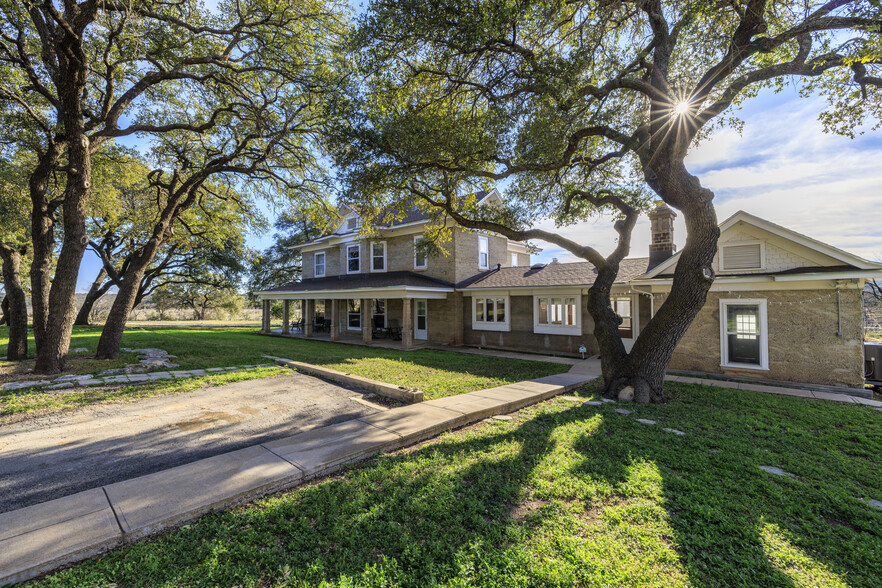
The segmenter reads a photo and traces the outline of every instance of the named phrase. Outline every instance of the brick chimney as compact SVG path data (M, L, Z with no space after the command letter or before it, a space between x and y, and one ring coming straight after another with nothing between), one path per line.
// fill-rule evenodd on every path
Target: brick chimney
M649 268L653 268L673 255L676 250L676 247L673 241L673 223L676 216L675 212L671 209L662 201L658 201L654 210L649 213L649 218L651 222L651 242L649 248Z

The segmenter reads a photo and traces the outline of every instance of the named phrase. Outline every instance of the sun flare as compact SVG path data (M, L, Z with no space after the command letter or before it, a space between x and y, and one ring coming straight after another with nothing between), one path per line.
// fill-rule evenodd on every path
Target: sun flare
M674 107L674 115L681 116L687 113L689 109L689 105L686 101L677 103Z

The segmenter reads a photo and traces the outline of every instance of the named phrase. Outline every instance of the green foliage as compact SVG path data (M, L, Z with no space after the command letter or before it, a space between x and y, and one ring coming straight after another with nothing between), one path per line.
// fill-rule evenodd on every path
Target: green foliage
M548 217L560 227L605 212L618 219L645 208L652 190L679 209L691 206L679 190L662 186L661 178L681 165L688 149L722 126L740 124L732 110L765 87L780 88L783 83L798 83L805 93L829 96L831 107L822 117L830 130L851 135L864 121L876 126L882 119L880 4L858 0L834 3L668 1L579 3L561 1L453 0L442 4L415 0L374 0L362 17L349 45L363 76L339 107L348 114L347 123L334 130L336 161L343 168L347 197L371 211L414 201L460 210L467 221L489 221L518 232ZM458 204L464 196L506 181L506 206L477 208ZM553 241L581 256L576 244Z
M290 212L280 216L276 221L274 226L277 231L273 237L273 245L262 252L251 261L248 284L249 295L261 291L299 280L302 272L302 259L300 251L297 247L309 240L320 236L320 231L309 224L308 219L302 216L295 217Z
M750 586L873 587L882 575L882 512L859 499L882 494L877 457L882 448L882 420L868 407L693 385L670 383L671 404L638 406L630 416L616 414L614 405L591 407L558 398L518 412L512 421L483 423L402 452L384 455L336 475L228 512L211 514L159 537L132 545L43 579L39 586L107 585L168 586L199 584L258 586L684 586ZM796 476L773 476L758 469L762 465L778 465ZM666 433L662 426L687 431L686 437ZM658 420L658 426L638 423L635 418Z

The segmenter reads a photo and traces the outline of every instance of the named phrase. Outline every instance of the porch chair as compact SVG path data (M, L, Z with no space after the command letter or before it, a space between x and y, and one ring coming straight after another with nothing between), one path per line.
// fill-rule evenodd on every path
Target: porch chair
M390 319L388 331L390 336L392 340L398 341L402 341L402 329L397 319Z
M373 324L372 327L372 336L377 338L388 337L389 335L389 330L385 326L385 321L383 315L375 315L372 319Z

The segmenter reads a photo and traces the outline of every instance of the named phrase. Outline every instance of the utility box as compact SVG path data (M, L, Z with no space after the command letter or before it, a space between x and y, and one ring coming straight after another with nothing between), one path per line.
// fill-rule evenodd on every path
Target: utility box
M882 343L874 343L864 342L865 360L865 383L879 387L882 387Z

